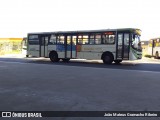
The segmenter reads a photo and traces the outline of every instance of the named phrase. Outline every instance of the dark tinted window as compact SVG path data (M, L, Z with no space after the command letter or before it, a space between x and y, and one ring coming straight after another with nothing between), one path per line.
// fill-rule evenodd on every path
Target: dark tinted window
M29 35L28 38L28 43L31 45L35 45L39 44L39 39L38 35Z

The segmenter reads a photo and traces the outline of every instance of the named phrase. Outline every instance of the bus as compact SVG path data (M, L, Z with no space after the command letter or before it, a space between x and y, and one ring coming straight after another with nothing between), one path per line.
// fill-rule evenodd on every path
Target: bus
M112 29L96 30L92 30L70 31L48 32L28 33L27 38L27 57L33 56L36 57L44 57L49 58L53 62L57 62L60 60L67 62L71 59L77 59L98 60L103 60L103 63L107 64L111 64L114 60L115 63L119 63L123 61L124 60L134 60L141 59L142 57L142 50L140 42L141 31L140 29L130 28L124 28L120 29Z
M160 57L159 53L160 55L160 37L156 38L153 38L149 40L148 49L148 54L157 59L159 59Z

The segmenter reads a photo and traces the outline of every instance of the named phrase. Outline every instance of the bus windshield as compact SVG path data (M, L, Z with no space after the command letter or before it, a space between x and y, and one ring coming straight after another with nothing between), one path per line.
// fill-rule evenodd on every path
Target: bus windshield
M132 44L133 48L138 49L136 50L141 50L140 36L141 35L138 35L134 34L136 35L132 35Z

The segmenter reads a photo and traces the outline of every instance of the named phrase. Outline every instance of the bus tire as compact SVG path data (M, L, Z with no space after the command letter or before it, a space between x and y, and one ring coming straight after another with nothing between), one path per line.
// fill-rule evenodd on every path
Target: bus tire
M63 62L69 62L70 59L68 58L66 59L62 59Z
M123 61L121 60L114 60L115 63L118 64Z
M106 52L108 53L104 53L102 57L103 63L106 64L111 64L113 62L114 58L112 54L113 53Z
M159 52L157 50L155 54L155 59L158 59L159 57Z
M50 52L49 57L52 62L57 62L61 59L58 58L58 54L55 52Z

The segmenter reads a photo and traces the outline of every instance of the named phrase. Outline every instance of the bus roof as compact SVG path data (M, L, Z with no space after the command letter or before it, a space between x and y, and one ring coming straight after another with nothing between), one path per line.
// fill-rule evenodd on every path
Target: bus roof
M160 37L155 37L157 38L152 38L148 40L153 40L160 39Z
M108 29L94 30L85 30L71 31L61 31L47 32L37 32L27 33L30 34L69 34L84 33L95 33L100 32L115 31L131 31L132 32L137 31L141 32L141 30L137 28L120 28L118 29Z

